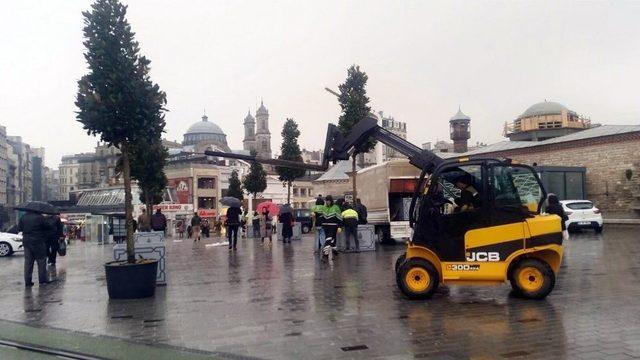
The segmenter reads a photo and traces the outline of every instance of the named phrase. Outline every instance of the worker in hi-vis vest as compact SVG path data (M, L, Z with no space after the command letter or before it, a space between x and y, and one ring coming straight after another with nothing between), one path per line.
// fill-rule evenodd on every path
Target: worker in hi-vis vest
M355 247L355 251L359 253L358 229L357 231L358 223L358 215L357 211L353 209L350 205L346 205L346 209L341 214L345 230L345 250L348 251L350 250L350 237L354 237Z

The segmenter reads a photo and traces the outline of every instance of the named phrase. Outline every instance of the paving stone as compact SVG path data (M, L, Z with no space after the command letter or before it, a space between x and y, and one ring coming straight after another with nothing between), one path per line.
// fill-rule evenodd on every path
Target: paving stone
M393 270L395 259L404 251L403 246L385 246L374 252L339 255L332 268L313 255L313 240L308 236L289 245L278 243L267 249L254 240L242 239L236 252L230 252L225 248L204 246L220 239L209 239L197 244L167 242L167 286L158 287L155 297L141 300L111 301L107 298L103 263L111 258L111 247L77 242L68 247L68 255L58 261L58 283L45 287L25 290L22 284L22 255L0 259L0 318L42 327L54 327L138 341L222 352L240 358L247 356L271 359L371 359L439 358L444 359L632 358L640 353L640 267L637 260L640 256L636 228L610 226L600 236L590 232L575 234L566 245L562 268L553 293L544 301L529 301L511 297L508 286L441 288L430 301L408 301L396 288ZM368 348L345 352L340 348L363 345Z

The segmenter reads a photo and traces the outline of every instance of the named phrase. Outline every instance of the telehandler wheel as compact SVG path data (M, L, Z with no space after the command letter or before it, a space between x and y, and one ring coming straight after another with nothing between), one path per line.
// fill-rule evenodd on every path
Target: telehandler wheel
M398 270L398 269L401 264L406 260L406 252L397 258L395 265L395 270L397 274Z
M396 277L397 283L401 291L410 299L426 299L432 296L439 284L439 275L432 263L424 259L414 258L410 258L400 264L396 273Z
M510 280L514 291L518 295L528 299L543 299L553 290L555 283L555 275L548 263L538 259L529 258L519 261L512 270Z

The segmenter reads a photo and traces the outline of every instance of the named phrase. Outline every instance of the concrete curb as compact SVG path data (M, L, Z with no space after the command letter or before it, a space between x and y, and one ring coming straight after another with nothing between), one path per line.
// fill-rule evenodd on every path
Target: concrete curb
M640 225L640 219L611 219L603 218L604 224L615 224L634 225Z

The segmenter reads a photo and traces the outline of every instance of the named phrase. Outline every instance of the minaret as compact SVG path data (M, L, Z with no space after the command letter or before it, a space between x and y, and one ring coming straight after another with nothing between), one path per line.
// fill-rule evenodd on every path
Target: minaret
M259 156L265 158L271 158L272 156L271 145L270 141L271 137L269 129L269 116L268 111L261 100L261 104L256 113L256 123L257 123L255 135L255 142L256 150Z
M468 151L467 141L470 137L470 117L461 112L460 107L458 111L449 121L450 123L450 137L452 141L453 139L454 151L456 153L463 153Z
M249 151L256 150L255 128L256 122L254 118L251 114L249 109L248 115L244 119L244 125L245 133L243 143L243 149Z

